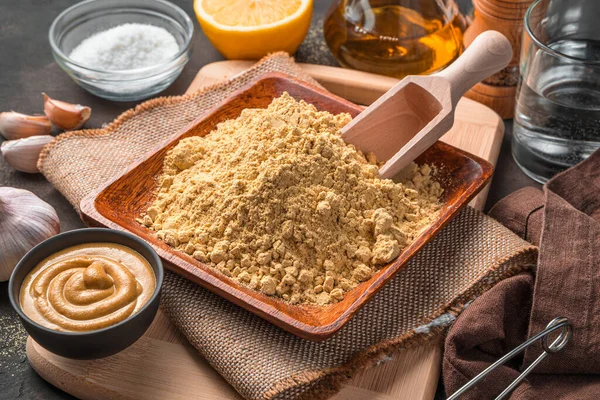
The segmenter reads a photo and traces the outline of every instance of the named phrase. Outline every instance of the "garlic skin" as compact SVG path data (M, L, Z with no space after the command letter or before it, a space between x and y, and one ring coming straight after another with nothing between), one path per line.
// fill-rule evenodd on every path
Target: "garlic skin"
M46 135L50 133L52 128L50 120L45 116L31 116L11 111L0 113L0 133L8 140L14 140L39 135Z
M51 122L58 127L64 130L68 130L77 129L84 125L91 116L91 108L77 104L73 104L51 98L43 92L44 100L44 112Z
M49 135L45 135L43 136L32 136L27 138L2 142L0 148L0 152L8 164L15 169L22 172L31 173L38 173L40 172L37 166L39 156L43 148L55 138Z
M0 187L0 282L7 281L14 268L22 257L32 248L46 239L56 235L60 232L60 224L58 216L54 208L27 190L5 187Z

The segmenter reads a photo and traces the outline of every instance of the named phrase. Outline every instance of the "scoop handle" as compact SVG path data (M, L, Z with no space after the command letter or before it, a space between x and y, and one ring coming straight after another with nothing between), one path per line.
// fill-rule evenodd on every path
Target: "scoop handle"
M460 98L472 87L484 79L498 72L507 66L512 58L512 47L509 41L504 35L496 31L490 30L479 34L462 55L447 68L436 75L445 79L450 82L452 94L452 101L454 107Z

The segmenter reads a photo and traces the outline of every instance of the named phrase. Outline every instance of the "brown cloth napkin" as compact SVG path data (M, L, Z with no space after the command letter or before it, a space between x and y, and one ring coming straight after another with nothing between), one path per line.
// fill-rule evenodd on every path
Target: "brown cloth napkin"
M276 399L325 398L339 390L343 382L359 369L374 364L399 349L422 344L440 334L467 302L478 296L497 282L520 271L536 261L537 249L494 220L468 207L379 292L337 335L321 343L306 341L286 332L173 273L167 273L163 287L161 307L190 342L241 395L249 399ZM72 132L60 136L44 150L39 162L40 170L77 209L81 199L183 127L229 95L263 73L273 71L288 73L313 85L317 84L298 67L288 55L279 53L265 58L250 70L232 79L201 91L183 96L150 100L123 114L104 129Z
M600 399L600 150L585 161L548 181L543 190L525 188L508 196L493 207L489 214L526 239L539 246L539 258L536 270L506 279L478 298L460 315L447 336L443 367L443 374L447 392L451 394L496 360L535 334L543 330L552 319L559 316L567 317L573 328L571 340L563 350L545 359L512 394L511 399ZM526 367L542 353L542 346L538 343L525 351L524 356L495 371L462 397L466 399L483 399L494 398Z

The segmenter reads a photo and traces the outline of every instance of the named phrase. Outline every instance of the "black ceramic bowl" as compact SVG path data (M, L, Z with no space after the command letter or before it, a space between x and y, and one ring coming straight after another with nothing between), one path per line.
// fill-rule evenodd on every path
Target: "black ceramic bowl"
M12 305L18 314L25 328L31 337L40 345L51 352L64 357L76 359L95 359L109 356L123 350L131 345L141 337L153 321L159 305L160 293L164 275L162 263L155 251L144 241L131 234L108 229L92 228L71 231L57 235L41 243L28 252L17 265L10 278L9 285L9 297ZM19 295L21 285L28 273L47 257L57 252L73 246L94 242L106 242L120 244L136 251L148 261L154 272L156 280L156 288L150 300L136 313L125 320L110 327L88 332L63 332L50 329L38 324L25 315L20 306Z

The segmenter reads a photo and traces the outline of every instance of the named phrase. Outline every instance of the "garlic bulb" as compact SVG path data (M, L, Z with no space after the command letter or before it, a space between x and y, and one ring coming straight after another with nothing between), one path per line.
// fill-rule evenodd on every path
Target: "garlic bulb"
M38 135L46 135L50 133L52 128L50 121L47 116L31 116L11 111L0 113L0 133L8 140L13 140Z
M54 208L29 191L8 187L0 187L0 281L8 280L12 271L20 259L32 248L44 240L59 233L60 229L59 219Z
M34 136L22 139L3 142L0 147L0 151L7 163L15 169L19 171L30 173L38 173L39 171L37 165L39 156L43 148L55 138L49 135L44 135L42 136Z
M44 93L44 111L47 117L58 127L64 130L78 129L85 124L91 115L91 108L77 104L73 104L51 98Z

